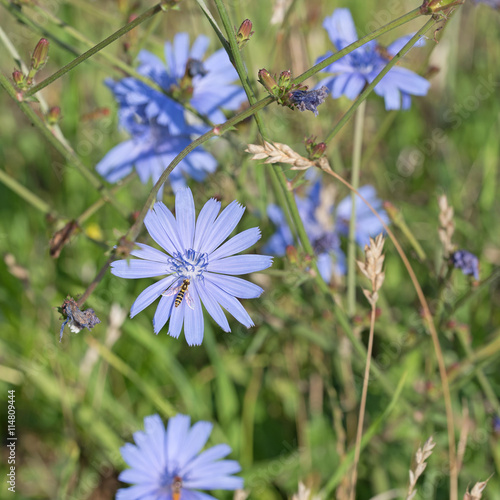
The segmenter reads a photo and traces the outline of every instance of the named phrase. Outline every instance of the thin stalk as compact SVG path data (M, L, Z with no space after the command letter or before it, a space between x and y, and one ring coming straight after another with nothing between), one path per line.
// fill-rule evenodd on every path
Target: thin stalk
M50 205L33 193L28 189L12 177L2 170L0 170L0 182L1 182L17 194L27 202L44 214L49 214L55 218L59 218L60 217L54 210Z
M158 4L142 14L132 21L121 28L101 42L94 46L86 52L79 56L56 72L31 88L25 92L26 97L32 95L44 88L98 52L134 28L163 10L159 4ZM42 11L46 14L48 12Z
M332 171L325 172L332 176L357 194L357 195L377 218L385 230L395 247L409 275L423 311L423 316L430 332L438 364L444 399L446 414L449 448L450 478L450 500L458 500L458 481L456 465L456 456L455 435L453 413L448 377L442 351L440 346L438 334L427 301L413 269L399 242L392 231L369 202L345 180L339 175Z
M400 396L405 384L408 372L405 372L402 376L392 396L392 398L385 410L374 422L365 433L361 441L361 450L365 447L375 435L381 426L388 418L398 403ZM352 448L347 454L344 461L337 467L332 476L324 488L320 492L320 498L333 498L332 492L345 476L354 458L354 451Z
M337 123L324 142L327 143L338 133L356 110L368 96L380 81L413 46L425 32L429 30L436 22L432 17L424 25L409 41L388 63L384 68L377 76L365 89L358 97L349 109Z
M80 226L84 223L83 222L89 218L101 208L107 202L101 197L91 205L76 219L76 223ZM126 185L133 179L136 177L136 173L134 171L121 180L116 183L110 190L110 194L113 195Z
M373 346L374 330L376 315L376 305L375 301L372 305L370 320L370 328L366 362L360 406L356 438L354 460L351 481L350 499L354 500L355 496L357 479L357 470L360 457L363 428L366 405L368 386L370 375L370 368Z
M0 26L0 39L4 44L11 56L14 60L18 68L20 68L24 75L28 75L29 69L22 59L17 50L4 31ZM69 144L63 134L58 124L52 125L46 124L60 142L67 148L70 148ZM39 103L41 110L45 113L50 109L42 94L39 93L35 96Z
M241 54L237 44L236 36L233 25L230 19L226 8L222 0L215 0L216 7L220 15L223 26L225 30L229 45L229 49L225 46L226 51L238 74L241 83L244 89L250 104L252 105L256 103L257 99L251 86ZM263 137L266 137L265 126L258 112L254 116L260 132Z
M356 195L353 190L351 193L351 212L349 226L348 246L347 255L347 311L350 318L354 316L356 308L356 241L355 237L356 233ZM366 101L363 101L356 112L354 126L353 154L352 161L351 183L354 189L358 190L360 173L362 145L363 141L364 122L366 106Z
M500 416L500 403L498 398L488 379L485 375L482 369L479 366L476 370L475 375L479 383L490 404L494 410L496 414ZM470 359L474 354L468 342L467 341L463 332L458 331L456 334L459 340L461 346L465 353L466 353L467 359Z
M108 191L96 175L93 174L81 161L72 149L67 145L61 142L51 131L46 125L44 121L36 114L29 104L23 101L19 101L16 91L10 81L0 72L0 84L7 92L31 121L40 131L45 138L66 160L69 164L73 165L92 186L109 202L126 218L126 215L119 204L110 196Z

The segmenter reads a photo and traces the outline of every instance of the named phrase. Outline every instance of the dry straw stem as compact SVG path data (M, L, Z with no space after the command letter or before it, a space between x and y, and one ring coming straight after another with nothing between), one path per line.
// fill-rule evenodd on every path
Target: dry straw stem
M408 273L417 295L423 311L423 317L428 327L432 340L438 364L446 412L447 429L449 448L450 480L450 500L458 500L458 477L456 465L456 449L453 410L446 367L437 332L429 306L424 294L413 269L403 249L394 234L370 203L347 181L329 168L321 167L324 171L339 181L356 194L377 218L394 245ZM264 146L249 145L248 153L254 151L254 155L264 155L255 159L261 159L270 157L271 149ZM312 161L309 166L313 166ZM252 149L255 147L260 149Z
M438 203L440 211L439 216L440 227L438 231L440 240L443 246L444 257L448 258L454 249L454 245L452 243L452 239L455 227L453 220L454 212L453 207L449 206L446 195L442 194L438 199Z
M433 441L433 437L431 435L422 447L418 449L415 455L415 464L414 468L409 470L409 485L406 500L412 500L415 496L417 491L415 487L417 482L417 481L424 471L427 465L426 461L432 453L436 443Z
M378 292L381 287L384 280L384 273L382 270L384 259L382 252L385 239L381 233L374 239L370 238L370 245L365 245L365 262L357 261L358 265L365 276L371 281L372 291L365 289L363 291L371 305L370 327L367 351L367 355L360 406L355 447L354 461L351 479L351 485L350 496L351 500L355 499L357 476L357 469L360 456L362 435L369 379L370 368L373 345L374 331L376 315L376 304L378 297Z
M482 497L482 493L486 486L489 479L485 481L476 483L470 492L469 493L468 487L463 499L464 500L480 500Z
M385 257L382 252L385 239L381 233L374 239L370 238L370 245L365 245L365 261L356 261L361 271L371 282L372 291L365 289L363 291L366 297L372 306L375 306L378 299L378 293L383 283L386 274L382 270L383 263Z
M427 301L413 269L397 238L378 213L368 201L347 181L332 170L326 172L347 187L357 195L377 218L381 224L394 245L408 273L417 295L423 311L423 317L428 327L432 340L438 364L444 399L446 414L449 449L450 483L450 500L458 500L458 478L456 464L456 449L453 410L446 367L437 332Z
M323 170L331 170L327 159L324 157L314 161L301 156L292 149L292 148L285 144L274 142L273 143L264 141L264 145L249 144L245 151L253 155L252 160L260 160L265 159L264 163L269 164L280 163L292 165L291 170L305 170L312 167L318 167Z

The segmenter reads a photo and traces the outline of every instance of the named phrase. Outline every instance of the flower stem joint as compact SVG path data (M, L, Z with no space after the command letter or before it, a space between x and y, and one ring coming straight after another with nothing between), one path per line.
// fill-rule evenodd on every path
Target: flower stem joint
M264 86L271 96L273 96L278 104L288 107L293 110L296 108L301 111L309 110L318 115L317 106L324 102L329 90L324 86L319 89L309 91L308 86L300 84L294 84L292 80L291 72L287 70L282 72L279 77L277 82L266 69L261 69L258 74L260 83Z
M252 30L252 23L249 19L245 19L240 26L236 34L236 39L239 51L247 44L251 37L255 33Z

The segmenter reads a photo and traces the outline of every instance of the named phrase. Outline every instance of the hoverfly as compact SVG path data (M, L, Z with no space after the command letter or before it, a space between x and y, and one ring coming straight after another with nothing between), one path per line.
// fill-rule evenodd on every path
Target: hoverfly
M173 477L172 488L172 500L180 500L181 498L182 479L178 476Z
M181 285L177 287L170 288L166 290L161 294L164 296L171 296L177 293L174 304L174 307L179 307L184 299L189 307L194 310L194 301L189 293L188 288L190 284L190 279L184 279Z

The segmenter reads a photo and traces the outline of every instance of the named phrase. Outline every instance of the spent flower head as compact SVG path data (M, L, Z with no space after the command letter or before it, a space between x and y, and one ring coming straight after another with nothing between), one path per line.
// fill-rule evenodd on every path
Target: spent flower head
M450 258L450 262L456 269L460 269L465 275L470 275L474 276L475 280L479 281L479 259L475 255L470 252L466 250L458 250L451 254Z
M174 499L215 500L213 496L197 490L234 490L243 488L243 479L233 475L241 470L239 463L233 460L221 460L231 452L229 445L219 444L201 452L207 442L213 426L210 422L200 421L190 427L190 417L179 414L169 420L166 430L159 415L145 416L144 423L145 430L134 433L135 445L127 443L120 451L125 461L132 468L122 471L118 480L134 485L128 488L118 489L116 500L135 500L139 499L158 500Z
M67 317L61 325L60 334L60 342L61 342L65 326L67 323L72 333L79 333L83 328L87 328L89 331L97 324L101 322L91 307L83 311L79 308L77 302L71 297L67 297L60 308L61 313Z
M386 48L380 48L375 40L370 41L329 65L322 71L335 74L325 78L319 83L318 87L326 86L331 92L332 98L338 98L343 95L353 100L359 95L367 84L371 83L384 68L392 57L410 40L411 36L406 36L397 40ZM392 68L375 87L374 92L384 98L386 110L409 109L411 102L411 95L421 96L426 95L430 85L426 79L403 67L398 66ZM358 40L356 29L349 9L345 8L335 9L331 16L325 18L323 25L336 49L339 51ZM330 56L333 52L329 52L316 60L316 64ZM422 40L415 45L422 45Z
M175 338L179 337L183 326L186 339L189 345L200 345L203 339L204 323L202 302L209 314L225 332L229 332L230 328L222 307L248 328L254 325L251 318L237 299L256 298L264 291L258 285L234 276L258 271L271 267L272 257L262 255L236 255L256 243L261 235L258 227L245 230L223 243L237 226L245 209L235 201L230 204L219 214L221 203L214 199L209 200L202 209L196 221L194 201L190 188L177 191L175 202L176 218L163 203L158 202L145 218L145 225L151 237L166 253L144 244L137 244L138 249L132 250L131 255L139 258L112 262L112 273L117 276L132 279L166 276L142 292L131 307L130 317L134 316L160 297L160 301L153 319L154 332L158 333L170 319L168 334Z

